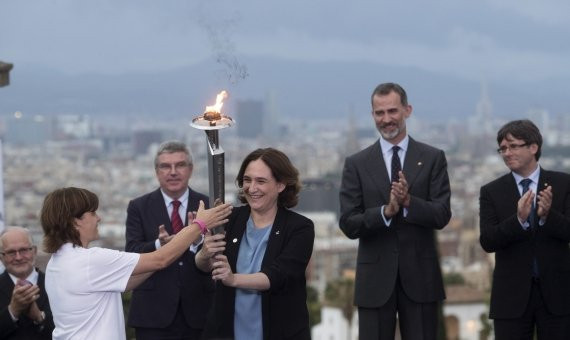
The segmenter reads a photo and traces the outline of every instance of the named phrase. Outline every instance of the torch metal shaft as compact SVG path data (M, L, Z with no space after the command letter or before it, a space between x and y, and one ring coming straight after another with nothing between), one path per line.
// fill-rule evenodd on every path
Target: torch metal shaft
M209 180L209 204L212 208L218 198L223 204L225 201L225 171L224 150L220 147L218 130L205 130L207 137Z

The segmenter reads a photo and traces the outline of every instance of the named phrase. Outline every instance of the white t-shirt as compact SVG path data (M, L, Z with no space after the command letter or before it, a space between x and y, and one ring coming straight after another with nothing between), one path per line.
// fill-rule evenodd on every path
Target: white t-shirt
M46 270L45 286L49 299L55 325L53 336L54 340L88 339L101 340L126 338L121 294L125 289L129 279L140 257L139 253L130 253L96 247L87 249L66 243L49 260Z

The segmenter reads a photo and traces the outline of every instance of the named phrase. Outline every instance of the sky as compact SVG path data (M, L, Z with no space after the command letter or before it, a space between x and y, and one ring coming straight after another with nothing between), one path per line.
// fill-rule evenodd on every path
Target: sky
M277 58L283 61L322 63L333 62L366 63L406 68L478 83L482 81L512 84L565 84L570 76L570 23L567 18L570 8L570 2L563 0L530 1L526 0L505 0L363 1L315 0L309 1L291 0L286 2L213 0L203 1L163 0L108 0L88 1L66 0L0 0L0 60L11 62L19 68L44 67L71 75L100 74L113 75L161 72L198 64L208 60L217 62L226 72L231 82L247 81L253 67L244 61L253 58ZM558 90L567 93L570 88Z
M570 9L569 1L485 0L481 1L449 0L396 2L392 1L362 1L352 2L328 0L274 2L262 1L128 1L106 0L95 1L53 0L32 1L2 0L0 19L0 58L23 64L41 64L72 73L122 73L132 71L168 69L191 64L227 51L240 60L239 55L260 56L274 56L286 59L315 61L348 60L379 62L453 74L468 78L478 78L483 74L489 78L502 77L525 80L534 78L570 76L570 22L566 19Z

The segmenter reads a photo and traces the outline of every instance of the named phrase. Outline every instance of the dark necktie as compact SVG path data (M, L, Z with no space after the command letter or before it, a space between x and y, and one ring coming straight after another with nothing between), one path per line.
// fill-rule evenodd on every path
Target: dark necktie
M536 204L535 206L534 200L533 200L530 214L528 220L530 227L536 231L537 221ZM527 178L522 180L521 179L520 183L522 187L522 195L524 195L529 189L530 185L533 181ZM533 260L533 273L532 273L535 278L539 277L538 263L537 262L536 257L534 257Z
M172 201L173 208L171 216L171 222L174 235L175 234L179 232L183 227L183 223L179 214L179 208L181 204L181 202L177 200L173 200L175 201Z
M401 148L398 146L393 146L392 148L393 156L392 154L391 167L391 182L398 182L399 180L399 173L401 170L401 162L399 157L398 152Z

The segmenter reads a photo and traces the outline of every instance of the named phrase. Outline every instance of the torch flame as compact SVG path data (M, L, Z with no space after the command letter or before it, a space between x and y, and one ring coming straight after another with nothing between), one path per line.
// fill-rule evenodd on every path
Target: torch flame
M204 112L214 112L221 113L221 109L223 105L223 100L228 97L228 95L226 91L224 90L218 94L217 95L216 100L216 104L212 106L206 106L206 108Z

